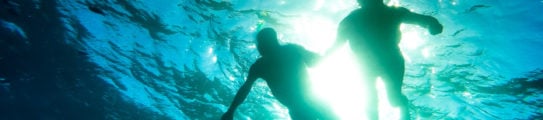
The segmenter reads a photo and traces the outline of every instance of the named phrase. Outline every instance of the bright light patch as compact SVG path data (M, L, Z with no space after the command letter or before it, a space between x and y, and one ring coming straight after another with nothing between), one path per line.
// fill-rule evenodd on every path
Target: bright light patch
M256 49L256 44L252 44L246 47L249 49Z
M430 52L430 48L424 48L421 52L424 58L429 58L431 53Z
M257 26L255 25L256 26L251 26L249 29L250 32L252 32L256 31Z
M451 0L451 4L453 5L457 5L458 4L457 0Z
M217 61L217 57L218 56L214 55L214 51L213 47L209 47L207 52L209 56L210 54L211 58L211 61L212 63L216 63Z
M359 7L358 3L356 1L352 0L333 0L335 1L326 3L326 7L328 7L329 11L336 13L340 11L350 11Z
M390 0L387 5L390 6L397 6L395 7L400 6L399 0Z
M367 87L362 78L364 72L360 71L359 67L354 55L351 51L348 44L329 56L324 58L317 66L308 69L312 83L313 93L323 101L330 105L337 116L344 120L357 120L366 119L366 98L368 97L366 92L363 88ZM380 118L391 119L399 119L399 109L391 107L388 100L384 86L381 80L378 80L376 86L378 93Z
M463 96L471 99L472 97L471 93L470 93L466 91L462 93Z
M318 65L312 68L308 69L312 83L313 93L323 101L331 105L334 112L342 119L363 119L365 115L364 109L366 103L364 98L366 95L363 90L363 85L360 74L361 73L356 61L347 44L346 45L322 60Z
M208 54L212 54L214 50L212 49L214 48L210 47L208 49Z
M281 5L287 4L286 3L286 1L282 0L278 3Z
M323 6L325 2L324 0L317 0L314 2L316 2L314 7L313 10L316 10L314 11L319 10L323 7Z
M319 52L317 53L322 53L330 47L334 43L335 39L337 24L329 18L321 16L302 16L302 17L294 19L292 24L294 31L291 33L300 37L291 39L296 41L291 42L301 42L308 50Z
M419 54L426 58L430 56L430 51L428 50L423 50L419 49L427 42L421 37L421 33L425 33L421 30L426 30L414 25L405 24L401 24L400 26L400 30L402 33L401 40L399 45L402 50L402 54L404 58L407 63L411 63L412 62L412 58L410 57L415 57ZM416 52L421 52L419 53L414 53ZM411 55L415 55L416 56L411 56Z
M366 100L368 97L364 89L368 86L362 79L364 72L360 69L357 61L348 44L345 45L332 54L321 59L317 65L308 69L310 77L313 94L320 98L320 100L331 106L335 114L343 120L360 120L367 119L366 106ZM280 39L288 43L294 43L302 45L308 50L323 54L335 41L338 20L329 17L309 14L310 15L304 15L288 20L291 29L283 30L283 33L289 33L284 35L279 33ZM391 107L387 98L385 90L381 82L381 87L377 86L379 103L380 118L389 119L395 119L399 118L399 109ZM410 48L418 48L422 43L418 32L412 27L407 27L404 31L408 31L412 33L405 33L403 38L409 39L410 44L405 44ZM329 9L337 9L333 7L329 8L324 8L318 4L324 4L326 0L317 0L314 8L322 10ZM339 7L338 10L346 10L352 7ZM398 0L396 0L391 3L399 4ZM345 6L354 5L352 4L346 4ZM342 1L340 3L349 3ZM337 3L338 6L343 4Z
M216 63L217 61L217 56L214 55L212 58L212 63Z
M418 30L421 30L421 28L413 25L408 25L402 24L400 27L400 29L402 33L402 37L400 45L401 47L406 49L408 50L412 50L416 49L421 46L425 43L424 39L421 38L420 33L422 33L422 32Z

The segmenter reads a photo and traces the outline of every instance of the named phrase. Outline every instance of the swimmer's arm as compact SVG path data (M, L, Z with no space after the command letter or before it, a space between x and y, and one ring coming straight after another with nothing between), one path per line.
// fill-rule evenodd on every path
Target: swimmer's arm
M404 8L402 10L406 12L403 17L403 22L410 24L415 24L428 29L430 33L430 34L434 35L438 34L442 32L443 28L442 24L440 24L438 20L435 18L431 16L424 15L411 12Z
M257 73L256 68L258 66L253 65L250 70L246 81L241 87L238 91L234 99L227 112L222 116L222 120L229 120L233 119L234 112L239 105L245 100L251 89L253 84L257 79L258 78L256 74Z

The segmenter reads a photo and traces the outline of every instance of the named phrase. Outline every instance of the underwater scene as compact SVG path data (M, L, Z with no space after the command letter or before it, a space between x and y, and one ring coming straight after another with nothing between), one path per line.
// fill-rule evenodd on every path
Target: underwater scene
M273 84L262 79L249 76L256 62L263 58L261 46L257 40L259 31L272 27L281 46L296 45L319 56L318 62L302 71L307 72L308 92L301 93L315 96L312 100L321 101L339 120L358 120L371 119L366 111L371 106L377 107L379 119L390 120L401 119L402 113L408 113L409 118L415 120L522 120L543 119L543 1L539 0L383 0L384 5L407 14L424 16L437 20L442 27L436 34L432 26L417 22L411 24L406 17L398 27L391 27L396 33L367 34L397 40L393 43L404 63L403 84L399 84L402 93L407 99L406 111L392 104L393 100L389 99L387 89L388 82L381 77L374 82L362 79L375 68L360 68L359 61L374 58L358 57L366 51L360 50L361 42L352 38L333 52L329 52L341 36L342 21L358 10L370 9L364 2L377 0L2 0L0 4L0 120L215 120L224 118L240 89L246 82L252 85L246 97L230 116L236 120L284 120L293 119L293 110L277 98L278 93ZM348 28L373 26L375 31L386 29L379 25L357 25L344 25ZM384 62L372 66L399 66ZM375 93L365 90L369 86L376 88ZM374 106L367 103L370 99L377 99ZM385 23L394 19L374 19ZM386 56L390 53L378 52L380 56ZM369 48L383 47L378 45Z

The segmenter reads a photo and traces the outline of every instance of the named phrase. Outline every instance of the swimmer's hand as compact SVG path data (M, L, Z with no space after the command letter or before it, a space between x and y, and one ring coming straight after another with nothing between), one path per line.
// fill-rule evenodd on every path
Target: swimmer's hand
M225 112L221 118L221 120L233 120L233 118L234 112L230 111L227 111L226 114Z
M443 27L442 24L440 24L436 19L435 23L434 21L433 24L430 25L429 28L428 28L431 35L435 35L439 34L443 31Z

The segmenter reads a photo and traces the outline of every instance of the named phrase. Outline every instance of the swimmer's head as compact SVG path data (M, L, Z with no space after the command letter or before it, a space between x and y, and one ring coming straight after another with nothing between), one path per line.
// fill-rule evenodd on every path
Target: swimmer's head
M273 51L277 50L278 49L280 45L278 40L276 31L274 29L270 28L265 28L261 30L260 31L257 36L257 48L259 52L262 56L267 56L273 53Z

